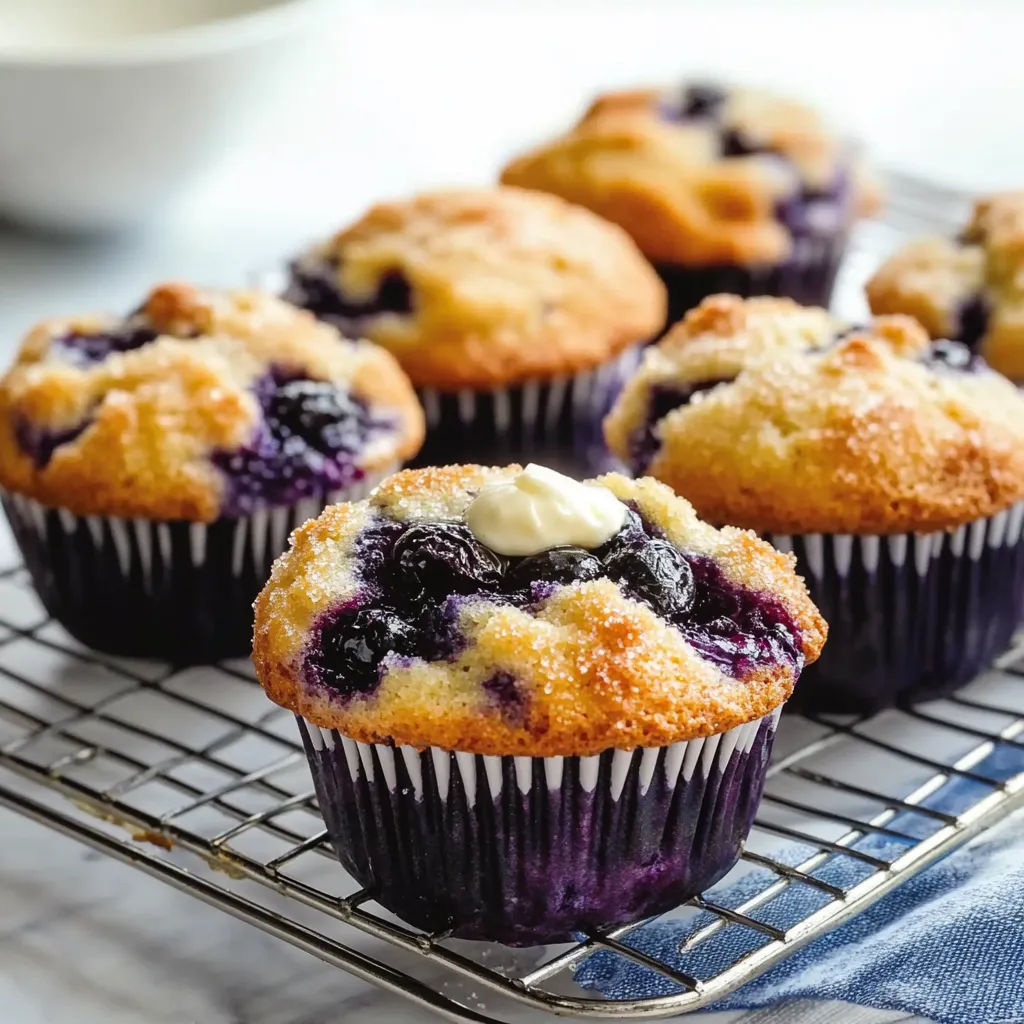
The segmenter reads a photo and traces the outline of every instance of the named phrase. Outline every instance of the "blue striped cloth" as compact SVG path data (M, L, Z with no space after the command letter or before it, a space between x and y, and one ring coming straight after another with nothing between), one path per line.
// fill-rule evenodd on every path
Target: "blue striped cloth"
M898 888L851 921L786 960L710 1009L755 1009L791 999L836 1000L873 1008L916 1014L942 1024L1022 1024L1024 1020L1024 815L1023 811ZM734 927L683 955L678 950L685 937L711 919L706 913L694 919L656 921L630 934L627 943L696 977L708 977L769 938L756 936L751 929ZM680 991L669 979L614 953L599 952L577 968L576 982L611 999L636 999ZM761 921L785 929L826 903L830 897L798 882L755 914ZM968 779L947 783L924 805L956 814L992 790ZM718 904L733 908L762 889L773 876L761 869L712 891L709 897ZM1011 744L1000 748L973 771L1001 781L1024 771L1024 747ZM838 856L812 874L847 889L874 871L873 867ZM909 845L909 841L873 835L854 844L855 848L890 861ZM887 827L923 838L941 825L909 811L898 815ZM806 859L815 850L794 845L774 855L792 865Z

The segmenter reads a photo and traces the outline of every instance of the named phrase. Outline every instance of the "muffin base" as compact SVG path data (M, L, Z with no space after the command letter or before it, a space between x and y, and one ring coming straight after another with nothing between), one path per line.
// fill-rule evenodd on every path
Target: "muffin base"
M34 585L47 612L75 638L89 647L112 655L155 658L181 665L248 656L252 646L253 601L268 577L273 560L286 549L290 532L334 501L359 499L394 469L370 475L346 490L304 500L292 506L262 510L246 517L218 519L210 524L76 515L63 508L50 508L18 494L3 493L2 503Z
M773 266L718 265L702 267L668 264L654 264L656 269L666 286L668 294L668 316L666 330L709 295L727 293L746 298L754 296L778 296L789 297L804 305L828 307L846 244L846 236L836 239L805 239L798 241L792 257L785 263Z
M490 390L463 389L453 393L431 388L417 388L417 395L425 411L428 432L423 448L410 465L414 467L478 462L486 465L512 461L542 461L549 456L573 457L596 431L596 426L610 408L621 387L639 364L642 345L625 350L615 360L583 373L549 379L530 380L516 386Z
M340 862L383 906L411 924L428 932L449 931L456 937L523 946L569 940L573 934L666 912L716 882L735 865L760 801L779 710L723 734L661 748L606 752L590 757L502 757L364 744L298 719L321 810Z
M813 599L829 625L829 639L818 661L804 670L789 706L801 711L867 714L895 705L916 703L942 697L967 684L1008 648L1024 614L1024 503L1019 503L991 518L978 520L949 532L884 536L810 534L797 536L767 535L777 549L794 552Z

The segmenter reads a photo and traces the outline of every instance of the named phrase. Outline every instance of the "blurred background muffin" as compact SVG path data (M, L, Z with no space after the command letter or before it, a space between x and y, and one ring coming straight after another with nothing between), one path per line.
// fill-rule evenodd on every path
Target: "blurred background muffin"
M878 314L904 313L914 316L934 338L952 338L979 352L995 370L1020 383L1024 383L1024 191L994 194L978 199L967 222L957 238L924 238L912 241L895 253L876 272L865 287L872 311Z
M577 433L600 421L617 386L635 363L641 345L657 333L665 317L665 289L626 233L586 210L549 195L507 187L422 194L410 199L376 205L359 220L295 259L285 297L354 336L364 336L390 351L410 377L424 406L428 431L419 464L444 464L469 460L496 462L503 454L564 454L571 451Z
M587 207L625 228L659 271L668 288L670 324L709 294L786 295L810 304L827 305L851 224L879 207L879 193L848 140L837 137L811 108L767 93L709 82L690 82L668 89L641 89L609 93L598 98L571 131L511 161L500 175L504 183L552 192Z
M0 479L4 507L39 595L50 614L80 641L107 652L163 658L181 663L244 656L251 646L251 603L292 530L332 501L359 496L417 451L423 435L423 415L407 379L389 354L367 342L345 341L333 328L275 298L257 293L204 290L181 284L160 286L128 317L82 316L45 321L30 333L0 385Z

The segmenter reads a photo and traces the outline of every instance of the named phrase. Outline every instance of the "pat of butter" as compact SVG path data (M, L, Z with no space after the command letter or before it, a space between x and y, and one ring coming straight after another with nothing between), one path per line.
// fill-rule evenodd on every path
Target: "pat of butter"
M485 485L466 510L466 524L477 540L495 552L509 556L533 555L557 546L568 545L592 549L608 541L620 531L626 519L627 508L610 490L598 484L583 484L547 468L531 464L513 478Z

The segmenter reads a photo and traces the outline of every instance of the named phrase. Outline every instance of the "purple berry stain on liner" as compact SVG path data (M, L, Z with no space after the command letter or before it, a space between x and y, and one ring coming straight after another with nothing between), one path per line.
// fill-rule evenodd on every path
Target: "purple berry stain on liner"
M364 472L357 462L360 455L375 437L393 430L393 420L373 417L363 401L332 382L303 379L277 368L258 380L253 389L262 413L251 442L239 449L215 452L210 459L227 478L227 489L222 510L225 515L246 515L260 508L291 505L305 498L343 489L363 478Z
M503 558L478 542L464 525L453 523L418 523L407 526L383 519L367 529L356 544L362 571L362 595L355 604L325 614L314 629L304 660L309 683L324 686L345 700L372 694L379 685L381 670L392 658L453 659L469 642L458 628L459 610L466 601L477 599L507 604L528 611L547 598L554 587L606 577L616 582L627 596L645 605L677 629L702 656L737 679L765 667L788 664L798 672L804 663L798 629L779 600L730 582L713 559L679 552L631 507L624 526L614 538L594 551L562 546L526 558ZM492 697L509 691L505 682L483 684Z
M405 758L395 758L395 786L389 790L381 773L351 775L342 746L313 748L303 730L321 808L340 861L360 883L377 891L381 903L406 921L428 931L452 930L456 937L524 946L569 940L574 933L636 920L671 909L718 881L733 865L758 807L775 731L769 720L762 722L749 748L738 747L726 763L667 782L667 751L661 753L646 791L640 783L640 751L635 752L617 798L612 798L613 750L595 757L597 778L590 789L583 786L581 758L561 758L561 787L550 790L535 758L526 793L512 756L500 758L499 790L495 796L481 757L474 758L476 790L469 790L459 762L450 754L443 791L435 767L436 750L419 755L418 785L408 771Z

